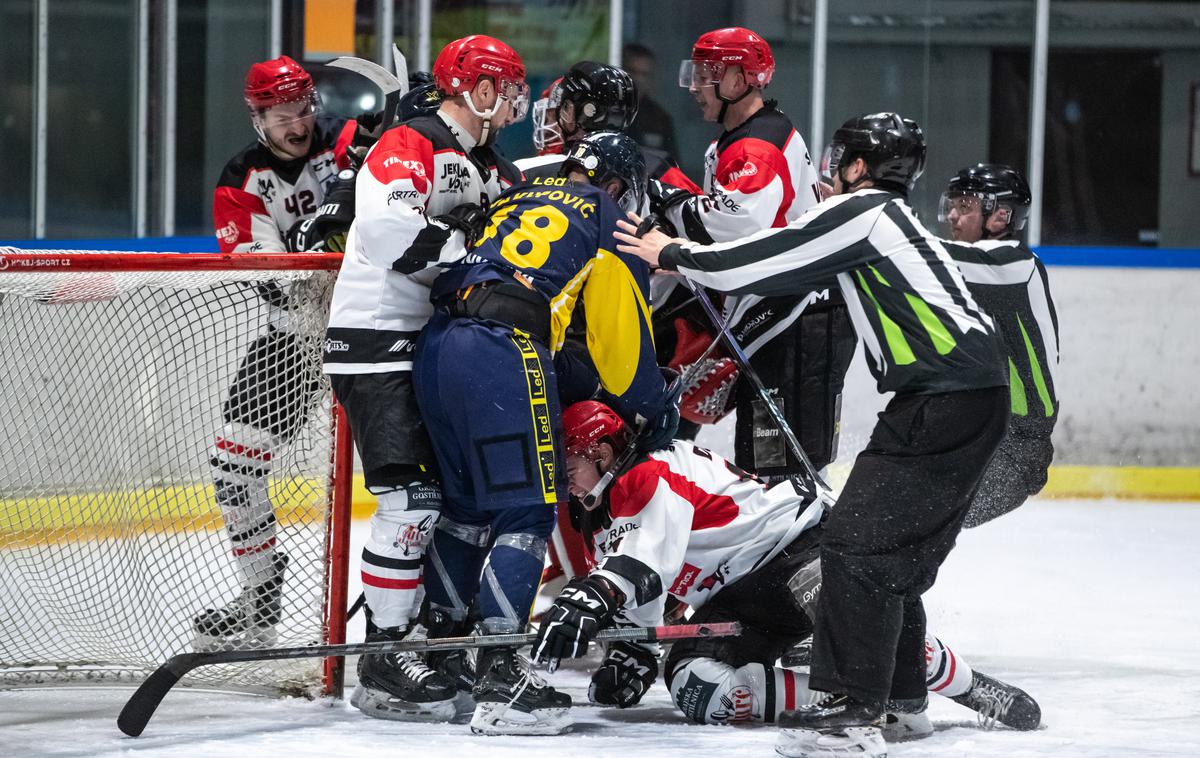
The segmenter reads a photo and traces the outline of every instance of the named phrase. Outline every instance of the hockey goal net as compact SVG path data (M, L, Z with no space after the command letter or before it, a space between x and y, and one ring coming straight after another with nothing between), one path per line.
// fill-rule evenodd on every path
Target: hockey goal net
M0 249L0 415L5 436L0 455L0 686L79 681L140 680L171 655L192 650L197 613L229 604L244 582L214 486L220 464L239 463L238 481L262 484L276 523L272 549L287 556L276 628L279 646L344 641L350 452L345 424L339 432L321 358L329 296L341 255L244 255L99 253ZM200 668L185 683L310 694L340 688L340 667L334 661L303 660ZM253 421L266 429L255 452L229 442L230 394L248 394L271 416Z

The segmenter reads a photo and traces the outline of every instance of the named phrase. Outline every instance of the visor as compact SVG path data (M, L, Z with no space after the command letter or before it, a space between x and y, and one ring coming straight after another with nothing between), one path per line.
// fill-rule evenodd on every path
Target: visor
M836 176L838 167L845 153L845 145L840 143L832 143L825 148L820 161L819 170L821 176L830 181Z
M700 88L713 85L719 82L725 71L725 65L717 62L703 61L696 61L689 58L681 62L679 73L679 86L685 89Z
M511 113L507 123L515 123L523 120L528 113L530 101L528 84L524 81L502 80L498 89L501 97L510 103Z
M265 130L282 127L286 127L296 122L314 117L320 110L320 100L315 90L298 99L285 102L259 109L252 109L253 118L256 125Z
M950 219L950 214L953 209L960 216L981 212L985 215L989 214L995 207L995 196L990 194L957 191L943 193L940 199L938 213L938 222L947 223Z

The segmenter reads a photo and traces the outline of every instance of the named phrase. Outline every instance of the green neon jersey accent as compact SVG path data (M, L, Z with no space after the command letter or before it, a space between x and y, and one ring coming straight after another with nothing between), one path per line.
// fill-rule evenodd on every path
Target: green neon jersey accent
M905 297L920 322L926 330L936 350L939 355L947 355L956 345L956 341L925 301L916 295L905 292ZM886 286L892 286L874 266L868 266L878 281Z
M910 293L905 293L906 299L929 335L938 355L947 355L956 345L956 341L946 328L933 312L930 307L923 299Z
M1010 357L1008 361L1010 372L1009 382L1011 409L1012 415L1019 416L1026 416L1028 412L1027 399L1023 383L1019 375L1015 364Z
M1050 396L1037 355L1022 321L1018 315L1017 321L1023 337L1029 360L1035 385L1044 410L1045 416L1050 418L1054 413L1053 403Z
M886 341L894 361L898 365L906 365L915 363L915 357L899 326L889 317L885 313L859 270L855 274L862 289L875 306L884 332ZM876 276L882 280L877 271Z

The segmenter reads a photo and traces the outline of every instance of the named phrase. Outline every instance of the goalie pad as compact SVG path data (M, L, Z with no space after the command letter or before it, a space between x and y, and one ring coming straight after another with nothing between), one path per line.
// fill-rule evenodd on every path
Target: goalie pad
M680 401L680 417L696 424L715 424L731 412L734 406L734 388L739 374L736 363L728 357L714 355L704 359L699 372L684 386ZM713 342L713 335L695 328L686 318L675 318L674 325L677 337L676 349L668 365L682 374L686 374Z

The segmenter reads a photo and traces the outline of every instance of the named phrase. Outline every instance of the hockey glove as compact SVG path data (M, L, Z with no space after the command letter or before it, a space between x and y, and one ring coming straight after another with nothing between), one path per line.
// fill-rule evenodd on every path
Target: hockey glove
M332 252L344 252L345 237L354 218L355 200L355 182L356 172L347 168L339 173L337 181L332 184L316 214L310 218L296 223L287 233L285 243L288 251L301 252L313 250Z
M614 642L609 645L606 656L600 667L593 674L588 692L589 701L595 704L626 708L637 704L658 676L658 665L655 653L643 645L627 642Z
M535 661L546 663L550 672L556 671L561 658L576 658L585 654L589 643L603 627L609 624L619 607L615 592L608 583L597 577L588 577L568 584L544 615L537 637L532 646L532 656Z
M680 421L680 413L678 404L673 397L654 418L648 420L636 440L637 448L639 452L647 453L667 447L675 437Z
M473 248L486 227L488 220L488 210L485 206L481 206L473 203L464 203L452 208L448 213L433 218L451 229L464 232L468 249Z

